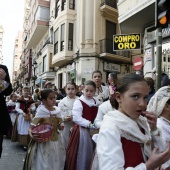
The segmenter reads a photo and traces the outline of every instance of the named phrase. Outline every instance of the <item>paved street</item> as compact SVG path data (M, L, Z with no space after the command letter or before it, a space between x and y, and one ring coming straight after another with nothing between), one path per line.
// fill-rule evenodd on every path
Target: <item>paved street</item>
M24 151L23 150L21 146L19 146L17 142L14 143L12 142L8 139L4 138L3 147L2 158L1 156L0 163L0 170L4 170L2 169L9 170L22 170L23 165L26 152Z

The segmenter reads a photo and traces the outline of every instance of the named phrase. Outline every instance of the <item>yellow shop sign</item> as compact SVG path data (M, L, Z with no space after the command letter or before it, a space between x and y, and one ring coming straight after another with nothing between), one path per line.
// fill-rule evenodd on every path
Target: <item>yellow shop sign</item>
M136 50L140 49L141 45L141 35L139 34L129 34L127 35L113 35L113 51L126 50Z

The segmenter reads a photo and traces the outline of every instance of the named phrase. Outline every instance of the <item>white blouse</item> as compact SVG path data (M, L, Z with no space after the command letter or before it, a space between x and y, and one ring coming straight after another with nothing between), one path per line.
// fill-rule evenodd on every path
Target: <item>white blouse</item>
M124 166L125 162L124 157L124 153L122 147L121 139L122 135L128 140L141 142L145 144L145 150L143 151L144 157L145 159L145 156L150 155L151 149L148 145L144 143L150 139L151 139L150 135L150 129L146 127L147 123L147 122L143 120L145 118L141 118L140 125L144 124L145 131L145 135L141 133L136 122L127 117L127 121L124 115L122 116L121 112L115 110L115 111L108 112L104 117L97 140L97 151L99 167L100 170L124 170ZM159 147L159 150L162 151L166 149L161 137L159 136L152 136L153 141L155 146ZM134 167L127 167L126 170L146 170L146 166L145 163L140 163L140 164L133 168ZM117 123L116 124L115 118L121 120ZM119 130L123 128L123 131Z
M73 105L72 113L73 117L73 121L77 124L84 127L89 127L89 124L92 123L88 120L82 117L83 112L83 108L82 104L80 100L81 100L86 103L89 107L95 106L99 106L100 103L99 100L95 99L95 100L93 99L86 99L83 94L79 99L75 100L74 104ZM96 104L95 102L96 101Z
M111 106L110 101L109 99L108 101L106 101L99 106L98 112L94 122L96 128L100 128L101 125L103 120L104 115L108 113L109 111L113 111L115 109Z

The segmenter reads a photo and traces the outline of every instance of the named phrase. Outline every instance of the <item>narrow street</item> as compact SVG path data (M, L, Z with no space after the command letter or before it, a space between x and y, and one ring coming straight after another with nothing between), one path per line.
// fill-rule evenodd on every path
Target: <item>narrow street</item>
M2 158L1 156L0 163L0 170L4 170L2 169L9 170L22 170L23 165L26 152L24 151L23 150L21 146L16 142L15 143L10 141L10 139L8 139L4 138L3 147Z

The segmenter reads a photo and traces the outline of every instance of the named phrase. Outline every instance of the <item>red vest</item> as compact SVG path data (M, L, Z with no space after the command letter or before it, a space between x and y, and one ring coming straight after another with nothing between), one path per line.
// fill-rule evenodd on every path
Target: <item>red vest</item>
M93 106L91 107L86 104L86 103L81 100L80 101L82 104L83 108L83 112L82 117L92 122L93 123L95 118L96 118L97 113L98 109L98 107L97 106ZM96 102L95 99L94 101Z
M139 143L128 140L122 137L121 139L123 151L124 153L124 157L125 163L124 168L131 167L135 167L141 163L144 163L144 160L142 152L141 144Z
M35 102L33 101L32 97L28 97L30 98L28 100L24 100L24 98L22 95L21 98L18 100L16 101L20 103L20 109L24 111L26 114L28 110L28 109L31 105L31 104Z

